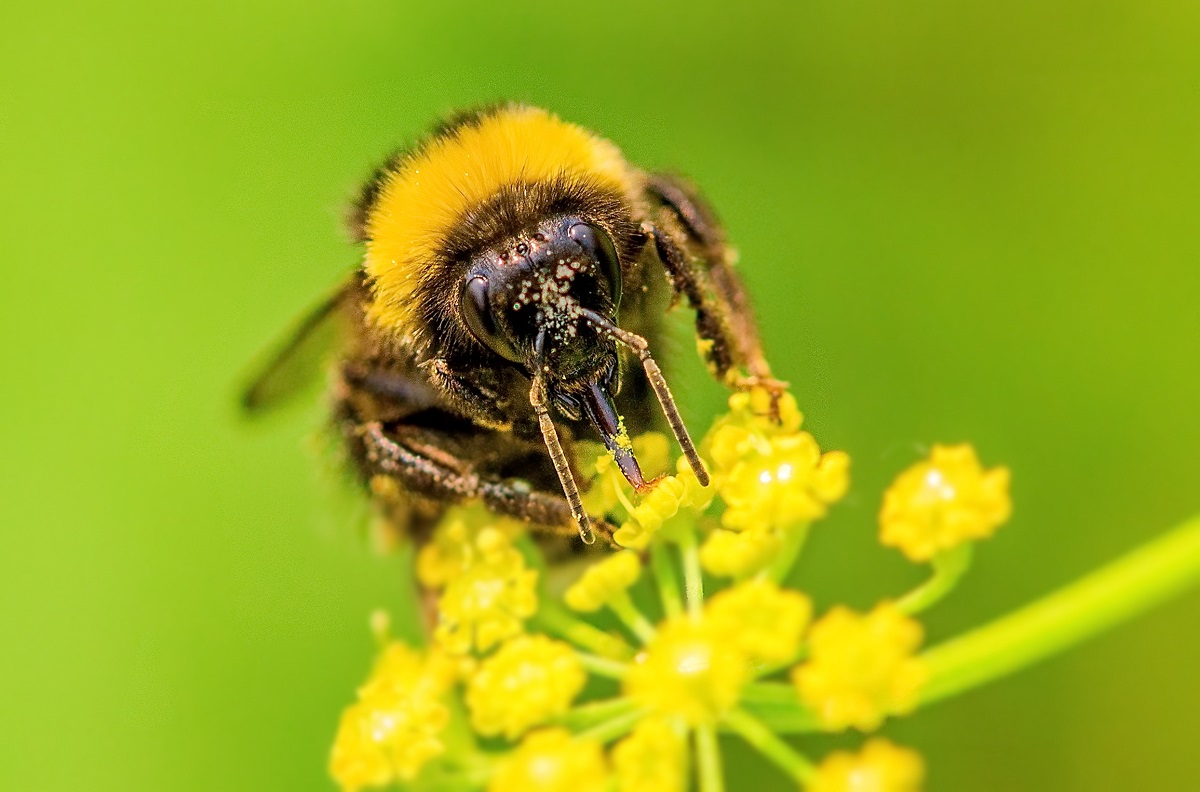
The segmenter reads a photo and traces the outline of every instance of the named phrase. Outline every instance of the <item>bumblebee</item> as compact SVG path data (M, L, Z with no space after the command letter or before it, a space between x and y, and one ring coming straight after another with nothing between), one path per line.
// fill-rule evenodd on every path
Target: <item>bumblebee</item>
M588 515L581 502L572 450L576 440L598 436L629 483L639 491L651 487L633 454L630 436L666 423L702 484L709 478L652 351L661 334L664 311L682 301L694 312L699 346L714 376L731 387L782 386L771 378L744 288L733 270L733 254L713 213L688 184L672 176L641 171L627 163L615 145L542 109L509 103L462 114L439 126L422 142L389 158L367 182L349 214L350 234L364 249L362 266L300 325L244 392L245 409L260 413L299 389L316 343L332 327L340 328L332 375L333 416L355 466L395 526L419 537L450 503L470 500L557 533L578 534L586 544L613 532L604 515Z

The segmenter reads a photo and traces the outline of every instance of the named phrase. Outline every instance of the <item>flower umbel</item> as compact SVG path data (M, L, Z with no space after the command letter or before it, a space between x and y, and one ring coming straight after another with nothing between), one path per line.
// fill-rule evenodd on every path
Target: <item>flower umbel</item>
M717 634L724 636L749 660L767 663L780 663L795 657L799 651L805 630L813 612L809 598L799 592L783 589L766 579L752 579L718 593L707 604L706 613Z
M395 780L412 780L427 762L444 752L441 734L451 718L443 697L449 686L445 670L437 661L397 641L385 648L368 680L359 691L358 701L344 712L330 757L330 772L343 789L351 791L370 786L380 786Z
M868 741L860 753L834 752L821 763L813 780L808 787L807 792L920 792L924 778L924 766L920 756L912 751L896 746L886 740L877 738Z
M725 784L719 736L739 738L804 792L920 792L925 774L920 755L878 738L869 739L857 752L838 751L813 761L785 736L853 729L871 733L891 718L1017 669L1100 630L1200 579L1200 519L1120 562L1008 617L922 652L923 628L914 616L940 601L969 568L972 541L991 535L1011 512L1006 468L985 469L970 446L935 446L930 457L900 474L885 495L880 515L881 542L930 567L926 582L863 613L835 604L814 621L812 599L790 582L811 527L847 492L849 458L839 451L820 451L790 395L757 389L735 394L701 446L711 463L712 484L705 489L682 459L647 492L635 494L607 455L585 451L578 460L587 510L619 527L613 538L627 549L584 557L582 571L549 569L517 524L473 507L453 510L418 553L417 574L430 608L430 649L385 642L375 668L341 718L330 761L331 775L345 791L396 784L412 789L511 792L722 792ZM632 439L647 471L667 468L667 442L658 434Z
M906 616L890 603L882 603L866 614L859 614L839 605L813 625L809 637L810 660L794 669L792 677L802 701L812 708L826 727L835 730L852 726L862 730L874 730L888 715L906 713L916 706L920 689L927 672L914 654L921 641L922 629L916 621Z
M648 718L639 722L630 734L615 745L612 751L612 762L619 792L682 792L686 784L686 744L682 734L667 721L654 718Z
M524 620L533 615L537 609L536 590L537 572L526 568L524 558L513 545L509 534L500 528L488 526L471 533L468 547L453 561L427 565L438 570L436 578L431 572L430 577L446 584L439 602L439 619L433 637L449 652L461 654L473 649L486 650L521 631ZM444 524L455 529L456 523L452 521Z
M508 641L482 663L469 679L465 696L473 727L479 735L490 736L501 734L513 740L530 728L565 712L586 683L586 673L570 645L539 635L521 635Z
M566 730L554 729L532 733L507 756L500 760L487 788L489 792L605 792L608 785L608 769L600 744L594 740L574 737Z
M899 548L911 561L926 561L967 541L986 538L1008 519L1011 512L1009 493L1009 471L1003 466L984 471L970 445L938 446L933 447L931 458L914 465L900 475L885 493L880 516L882 544Z
M689 725L711 724L737 703L742 686L748 679L747 659L730 640L728 630L708 619L695 620L686 616L669 619L658 631L644 653L630 670L625 680L625 693L648 712L667 718L676 718Z
M785 393L777 399L778 422L772 418L772 395L763 389L734 394L730 399L730 413L718 421L710 433L707 444L714 461L713 477L727 507L721 521L725 527L742 530L764 525L784 528L824 517L829 505L843 497L848 485L849 456L837 451L822 453L814 438L800 429L802 417L792 396Z

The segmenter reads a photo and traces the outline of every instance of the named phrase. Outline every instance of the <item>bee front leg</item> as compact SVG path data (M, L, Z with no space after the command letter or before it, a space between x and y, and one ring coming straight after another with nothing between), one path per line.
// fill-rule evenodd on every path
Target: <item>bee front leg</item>
M372 474L383 474L394 478L409 492L436 501L453 503L477 499L492 511L548 529L551 534L575 538L578 534L567 500L560 495L533 489L517 482L477 475L471 462L457 453L452 442L437 443L435 434L426 431L408 437L403 426L385 428L380 422L369 422L356 429L363 446L363 455ZM614 527L605 520L592 517L594 527L611 544Z
M497 430L508 430L512 428L512 420L508 417L496 391L480 383L486 381L486 371L476 371L477 376L469 378L454 371L444 358L435 358L421 365L427 372L432 383L443 392L454 407L464 415L478 423Z

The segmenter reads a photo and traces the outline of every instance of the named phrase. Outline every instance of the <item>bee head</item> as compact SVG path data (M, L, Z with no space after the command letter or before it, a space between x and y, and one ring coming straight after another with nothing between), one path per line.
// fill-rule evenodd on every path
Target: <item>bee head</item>
M625 429L612 399L621 389L615 341L584 316L598 317L614 326L622 291L621 268L614 244L605 230L574 215L549 219L532 229L473 257L462 285L461 318L474 337L491 351L522 368L543 387L558 411L572 420L586 419L595 427L631 483L640 488L646 485L631 453Z

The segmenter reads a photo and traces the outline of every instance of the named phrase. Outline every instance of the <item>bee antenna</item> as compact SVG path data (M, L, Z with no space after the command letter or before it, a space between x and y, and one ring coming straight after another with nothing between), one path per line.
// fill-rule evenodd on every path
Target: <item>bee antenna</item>
M562 487L573 517L577 524L581 541L591 546L596 540L589 516L583 506L580 494L565 453L545 402L543 351L546 329L540 329L535 345L535 370L530 395L530 403L537 415L540 429L550 457Z
M682 419L665 378L650 352L647 340L639 335L624 330L611 321L589 309L576 305L574 309L577 314L598 330L626 346L638 355L648 380L659 402L665 417L678 443L701 486L708 486L710 478Z

